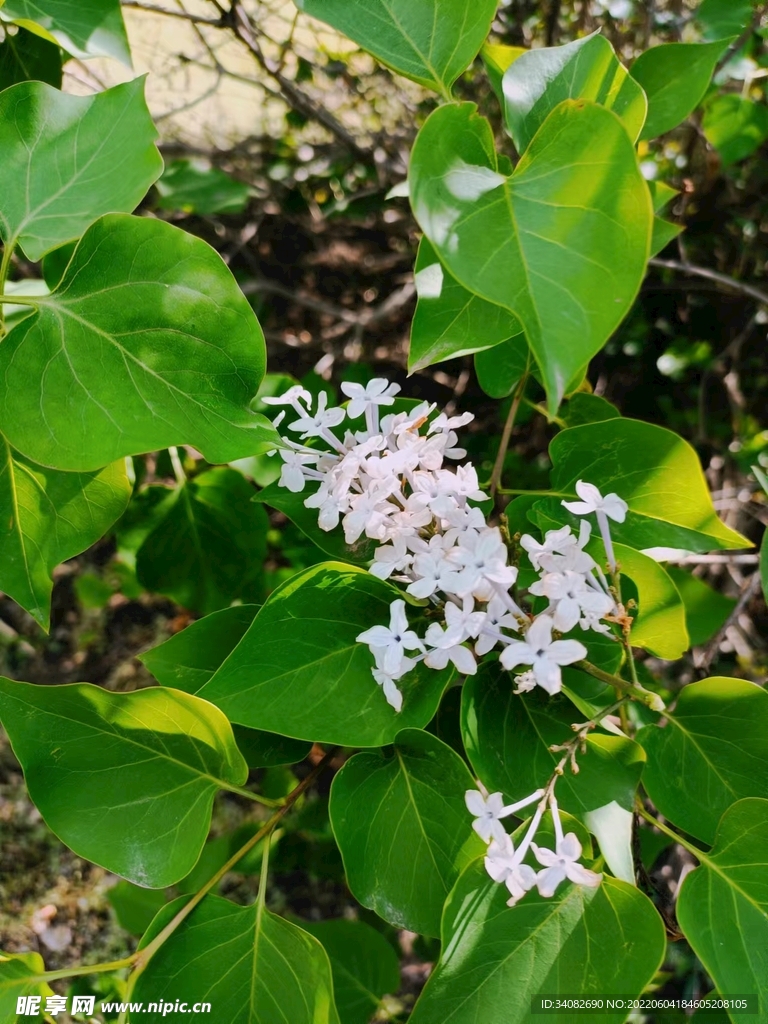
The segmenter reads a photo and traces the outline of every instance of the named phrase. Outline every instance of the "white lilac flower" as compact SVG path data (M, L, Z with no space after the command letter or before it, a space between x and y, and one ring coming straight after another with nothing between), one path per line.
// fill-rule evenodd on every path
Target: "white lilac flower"
M382 580L387 579L395 572L402 572L411 567L414 556L408 549L405 538L398 536L394 536L391 543L383 546L377 547L374 553L374 561L369 570L373 575Z
M576 884L592 887L599 886L603 876L588 869L578 862L582 854L582 847L576 835L572 831L556 842L555 851L532 844L535 857L544 868L536 875L536 884L541 897L551 897L557 888L566 878Z
M441 627L439 623L433 622L427 629L424 640L425 644L431 648L424 660L429 667L438 670L444 669L449 662L453 663L457 670L464 675L474 675L478 669L472 651L456 640L455 634Z
M500 820L505 815L504 801L501 793L488 794L477 790L468 790L465 794L465 801L468 811L475 817L472 826L476 833L487 843L493 838L503 842L507 834Z
M356 637L357 642L368 644L378 661L376 650L383 651L380 668L391 676L395 676L401 668L407 650L424 650L423 644L414 631L410 630L405 611L405 600L398 599L392 602L390 608L390 627L377 625L363 632Z
M346 544L353 544L363 534L374 539L384 540L386 536L387 524L387 516L395 511L395 506L386 500L391 492L391 486L386 485L371 491L364 492L351 499L351 510L344 516L343 525Z
M521 863L516 852L511 838L505 834L504 839L500 840L495 837L490 844L484 862L486 870L490 877L498 883L505 884L510 894L510 898L507 902L507 906L513 906L536 884L537 874L529 865Z
M331 531L339 525L341 509L345 507L345 502L341 502L331 493L325 485L321 485L317 492L305 499L304 504L306 508L315 508L319 509L318 526L325 532Z
M472 638L477 638L486 618L485 612L475 610L475 603L472 597L465 597L461 607L450 601L446 603L444 611L446 624L446 633L452 635L458 644Z
M298 493L304 490L306 482L305 468L316 461L316 456L303 454L296 451L281 449L280 456L284 462L279 480L279 485L286 488L293 493Z
M391 406L394 402L394 396L400 392L400 385L390 382L383 378L373 378L364 386L358 383L350 382L341 383L341 390L350 400L347 411L349 418L354 419L364 414L369 406Z
M279 396L265 396L261 400L265 405L284 406L288 405L292 406L299 416L305 416L312 403L312 396L310 392L298 384L293 386ZM302 400L308 408L306 410L301 404Z
M599 619L613 610L614 602L611 597L590 587L582 575L568 570L562 573L547 573L529 588L531 593L537 596L546 596L550 601L550 611L553 616L554 628L562 632L567 632L576 626L585 615Z
M393 677L381 669L375 668L372 671L373 677L377 684L381 686L384 695L389 705L393 707L395 711L399 713L402 709L403 697Z
M289 424L289 429L299 432L302 439L310 437L321 437L329 441L330 428L338 425L345 419L345 411L337 407L327 409L328 395L323 391L318 395L317 408L314 414L307 412L300 419ZM335 446L337 440L330 435Z
M538 542L534 537L528 534L521 535L520 544L527 553L534 569L538 570L542 568L541 557L557 552L562 554L578 542L573 534L570 526L565 526L555 531L547 531L543 543Z
M616 571L616 565L608 521L610 519L618 523L624 522L629 505L615 493L603 496L596 486L580 480L574 486L581 501L576 502L562 501L563 506L574 514L581 516L595 513L605 548L608 561L612 571Z
M462 544L461 538L468 534L477 535L486 527L485 517L479 508L468 506L460 507L456 506L448 509L442 516L445 542L448 546L452 546L456 543Z
M499 583L506 589L516 581L518 569L506 565L507 551L498 528L488 528L478 534L467 534L462 538L456 552L455 558L461 569L456 585L456 592L461 596L472 593L478 600L489 600L495 591L493 583Z
M519 632L519 622L508 609L505 603L498 595L494 595L486 606L486 616L475 646L475 652L477 656L482 656L488 653L501 641L511 642L501 633L501 629L510 629Z
M502 665L509 670L522 664L531 666L536 682L552 695L559 692L562 685L561 666L568 665L587 657L587 649L577 640L552 640L553 619L545 614L540 614L526 632L524 641L514 641L505 648L500 657Z
M440 536L435 534L430 540L427 550L416 555L413 562L413 573L416 578L406 589L413 596L422 599L429 597L439 590L452 594L459 567L446 551Z

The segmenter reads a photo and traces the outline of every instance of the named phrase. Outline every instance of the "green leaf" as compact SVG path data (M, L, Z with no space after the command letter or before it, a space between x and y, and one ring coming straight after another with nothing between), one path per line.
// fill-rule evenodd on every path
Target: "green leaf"
M296 0L299 10L332 25L393 70L449 98L451 86L474 59L488 35L497 5L497 0L421 0L416 5L409 0Z
M53 832L80 856L141 885L160 889L185 877L198 858L209 829L213 799L218 789L242 785L248 769L236 746L229 723L217 709L196 697L164 688L150 688L128 693L113 693L87 683L51 687L15 682L0 677L0 718L23 769L29 794Z
M102 214L133 211L162 170L162 160L153 141L158 137L144 98L144 78L138 79L86 97L65 94L41 82L23 82L0 94L0 147L3 153L4 187L0 204L0 235L5 243L20 244L29 259L36 261L49 251L81 235ZM54 190L51 178L51 167L56 167Z
M271 595L238 646L198 694L221 708L233 722L300 739L361 747L389 744L403 727L423 727L432 719L452 671L435 672L421 663L397 684L404 694L403 711L395 713L370 673L374 662L366 645L357 643L356 636L373 625L389 623L391 601L399 596L395 588L360 569L338 563L321 563L295 575Z
M640 138L651 139L670 131L683 121L700 103L706 92L717 62L733 40L721 39L710 43L668 43L656 46L640 54L631 67L631 75L642 87L648 99L648 116Z
M647 182L648 187L651 194L654 212L659 213L680 192L663 182L652 180Z
M613 875L632 885L635 885L635 871L633 855L633 840L634 812L619 805L615 800L606 805L584 814L584 818L587 826L597 839L600 851Z
M305 507L304 503L308 496L316 490L314 486L306 488L304 492L294 493L274 482L259 491L253 499L281 512L311 541L323 552L335 560L360 565L370 564L378 543L363 535L352 545L346 544L342 530L322 531L318 524L318 510Z
M481 50L481 57L492 88L502 106L504 101L502 85L503 76L509 66L523 54L528 51L522 47L495 44L485 42Z
M754 13L754 0L702 0L695 13L696 18L704 30L705 38L712 40L718 40L728 36L738 36L747 27Z
M248 728L234 724L233 730L238 747L250 768L265 768L296 764L304 759L309 754L313 743L283 736L261 730Z
M349 887L357 900L393 925L429 935L439 935L443 903L463 868L483 851L484 844L472 829L472 819L464 804L464 792L477 787L461 758L449 747L431 734L408 728L398 734L392 753L368 752L355 755L333 779L330 806L331 823L343 859Z
M623 575L627 575L637 586L639 608L633 624L630 636L632 645L646 649L658 657L671 661L679 659L688 650L690 643L686 625L685 607L675 584L663 566L647 555L621 544L614 544L615 554Z
M420 243L415 266L415 279L418 301L411 328L408 368L410 373L447 359L463 356L490 349L514 335L521 336L521 326L506 308L485 301L459 284L442 265L431 243L425 236ZM523 347L527 353L527 345L522 337Z
M648 898L631 885L607 876L596 890L567 884L548 900L531 891L515 908L506 907L507 888L491 881L479 859L464 872L448 899L443 919L443 952L409 1020L410 1024L535 1024L539 1021L558 1021L568 1016L531 1014L532 999L539 995L640 995L662 961L666 944L662 921ZM599 1012L600 1022L622 1024L627 1012Z
M258 610L258 605L240 605L215 612L193 623L161 644L139 655L139 659L156 679L163 685L194 694L209 680L237 645L251 624Z
M52 994L52 989L44 982L37 980L45 971L44 962L40 954L35 952L15 953L6 953L0 950L0 1021L14 1024L18 1019L16 1012L17 1000L19 996L32 995L41 996L41 1012L45 1004L45 997ZM24 1018L40 1022L44 1020L42 1012L38 1015L24 1015Z
M443 105L431 114L420 131L412 153L409 175L411 200L416 218L448 270L463 286L488 301L509 309L519 319L541 370L553 413L571 380L600 349L628 310L643 279L651 232L652 213L649 192L639 170L633 146L617 117L597 104L567 100L548 116L510 178L498 172L492 128L471 103Z
M62 80L62 66L61 53L58 46L23 28L14 36L7 35L0 47L0 91L21 82L32 80L41 81L60 89Z
M131 68L131 58L119 0L6 0L2 10L2 20L14 21L45 37L55 39L71 56L82 58L105 56L115 58Z
M519 695L513 693L513 678L496 663L487 663L463 685L462 730L466 751L475 773L490 791L502 791L506 801L514 802L545 785L563 754L549 750L550 745L563 743L573 736L572 724L584 720L578 710L564 697L549 698L538 693ZM580 816L614 801L626 809L631 809L644 761L644 751L629 738L605 734L595 731L587 739L587 753L578 756L579 774L565 773L557 785L558 800L565 810Z
M652 235L650 250L650 256L653 257L659 253L675 238L684 230L684 226L667 221L654 215Z
M559 103L565 100L585 100L596 103L612 111L622 122L632 142L637 140L646 117L647 102L642 89L618 60L609 41L597 32L561 46L536 48L528 51L515 60L506 71L502 82L505 124L518 150L522 154L546 119Z
M595 484L603 494L615 492L629 504L629 510L624 524L610 523L614 541L639 549L658 546L669 546L695 551L708 551L714 548L735 549L751 546L749 541L723 524L716 515L698 457L693 448L677 434L656 425L626 418L618 418L608 424L596 423L573 427L557 433L550 446L550 456L553 462L552 487L565 496L575 495L575 483L580 479ZM559 522L573 521L558 500L547 499L540 506Z
M713 589L703 581L688 571L668 564L666 570L676 587L684 604L687 630L691 646L697 646L705 643L715 635L725 622L736 604L736 600L728 597Z
M719 822L714 847L708 854L696 853L701 865L684 878L677 904L678 921L693 949L714 981L719 995L757 994L762 1017L768 1001L768 799L743 799L730 807Z
M764 103L758 103L734 94L719 94L706 107L702 122L702 128L707 139L720 155L723 165L728 166L750 157L768 137L768 110Z
M244 209L253 190L250 186L234 179L220 169L198 160L177 160L168 164L156 185L159 194L158 205L161 209L174 210L203 215L241 213Z
M207 895L152 957L137 982L133 994L135 1002L186 1003L190 1007L197 1002L210 1002L217 1021L228 1024L340 1024L333 999L333 985L328 957L320 942L302 929L266 910L261 900L243 908L217 896ZM161 930L186 901L183 897L162 910L141 942L144 947ZM128 1019L136 1024L184 1021L184 1013L161 1012L131 1014Z
M462 731L467 755L477 775L489 791L503 793L506 801L520 800L544 785L562 756L549 749L551 744L564 742L573 735L571 724L585 720L565 697L549 698L536 692L523 696L513 693L513 679L496 663L485 665L465 683L462 704ZM564 809L575 815L582 815L614 801L629 810L633 804L645 757L639 745L629 738L594 732L587 739L587 753L579 757L579 775L566 772L557 784L557 798Z
M137 552L136 569L139 582L148 589L167 595L183 606L204 614L226 607L236 599L251 600L261 598L263 587L263 564L266 553L266 534L269 527L268 517L262 508L252 502L253 488L238 471L223 466L203 473L171 492L160 519Z
M335 919L320 921L300 921L301 927L320 941L328 954L332 971L335 1000L341 1024L367 1024L380 1005L382 995L396 993L400 988L400 971L398 958L392 946L380 932L361 921Z
M99 471L88 473L66 473L39 466L14 451L0 434L0 519L6 528L0 536L0 587L27 610L44 629L48 628L52 585L51 573L57 565L81 552L100 539L126 508L131 492L124 461L116 462Z
M159 220L112 214L96 222L81 239L58 290L38 301L37 311L14 328L0 345L0 415L10 443L36 461L68 470L92 470L120 457L187 443L199 449L209 462L226 462L280 442L269 421L248 409L264 372L265 350L262 332L248 303L220 257L205 242Z
M589 423L603 422L607 420L619 418L621 414L613 404L599 396L584 392L578 392L569 398L562 415L565 422L569 427L577 426Z
M760 687L744 680L716 677L683 687L672 713L665 713L666 727L646 726L637 736L649 757L642 781L658 810L680 828L708 843L713 843L720 816L732 803L745 797L768 798L768 693Z
M477 353L474 362L478 382L483 391L492 398L499 399L507 397L514 391L523 375L529 367L531 360L529 348L524 334L518 334L492 349Z
M167 902L165 892L161 890L143 888L123 879L107 891L107 899L114 909L118 924L132 935L141 936L149 926L157 913Z

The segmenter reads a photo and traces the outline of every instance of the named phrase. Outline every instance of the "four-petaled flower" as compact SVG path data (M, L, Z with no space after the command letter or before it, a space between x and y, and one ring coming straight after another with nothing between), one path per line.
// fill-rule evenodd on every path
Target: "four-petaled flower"
M599 886L603 876L588 869L578 862L582 852L582 847L575 834L570 832L556 842L556 851L539 847L532 842L531 847L538 862L545 868L537 873L536 884L541 897L551 897L557 888L566 878L576 884L592 887Z
M537 683L551 694L559 692L562 684L561 673L561 666L568 665L587 657L587 649L577 640L552 640L553 619L545 614L540 614L526 632L524 641L512 641L500 655L501 664L508 670L522 664L530 665Z
M400 392L400 385L390 382L383 378L373 378L365 386L354 382L342 382L341 387L342 392L350 399L347 409L347 414L351 420L362 416L370 406L391 406L394 402L394 396Z
M489 795L478 790L468 790L465 794L465 802L468 810L475 817L472 826L476 833L487 843L493 838L501 842L506 841L507 834L500 820L504 815L504 804L502 794L497 792Z
M509 835L505 834L502 840L495 838L490 843L484 862L487 873L495 881L506 885L511 896L506 905L513 906L536 884L537 876L535 871L529 865L522 863L519 856Z
M390 628L379 625L374 626L355 637L357 642L365 643L373 650L382 651L382 670L392 677L398 672L407 650L424 650L422 642L414 631L410 630L405 611L405 600L394 600L390 606Z
M604 496L595 485L579 480L574 487L581 501L577 502L563 501L563 506L576 515L586 515L592 513L602 512L609 518L618 523L624 522L629 505L614 492Z

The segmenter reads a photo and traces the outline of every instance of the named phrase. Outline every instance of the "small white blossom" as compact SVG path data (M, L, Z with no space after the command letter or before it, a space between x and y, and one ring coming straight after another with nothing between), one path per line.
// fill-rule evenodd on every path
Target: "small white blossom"
M603 876L588 869L578 862L582 854L582 847L575 834L570 832L557 842L555 851L532 844L532 848L537 861L545 867L536 875L536 884L541 897L551 897L557 888L566 878L576 884L592 887L599 886Z
M323 391L318 395L317 409L314 415L308 412L298 420L288 425L289 429L299 432L302 439L315 436L327 438L327 433L331 428L340 424L345 419L345 413L343 409L336 407L327 410L328 395Z
M345 382L341 384L341 390L350 400L347 410L347 414L351 420L364 415L371 406L391 406L394 402L394 396L400 392L400 385L392 383L383 378L372 378L365 387L360 384L352 382Z
M574 487L581 501L577 502L562 501L563 506L576 515L586 515L592 513L602 512L609 518L618 523L624 522L629 505L615 493L608 494L604 497L596 486L579 480Z
M521 863L510 837L505 834L504 839L500 840L495 837L490 844L484 862L487 873L494 881L506 885L510 894L510 898L507 902L507 906L514 906L536 883L537 879L536 872L528 865Z
M406 616L404 600L394 600L390 606L390 623L389 628L379 625L370 628L356 637L357 642L368 644L374 652L375 658L377 649L383 652L380 668L392 677L397 674L405 657L405 650L423 650L423 644L414 631L410 630Z
M570 571L559 573L548 573L530 587L530 593L539 596L546 596L550 601L550 610L553 614L554 628L562 632L567 632L576 626L584 615L599 618L611 612L614 607L614 600L606 594L589 587L583 575Z
M487 843L493 838L503 842L507 834L500 820L505 814L502 794L497 792L489 795L478 790L468 790L465 794L465 802L468 810L475 817L472 826L476 833Z
M305 468L316 461L316 456L303 454L295 451L280 449L280 456L284 462L279 480L279 485L285 487L294 494L303 491L306 483Z
M500 657L502 665L509 670L521 664L530 665L537 683L549 693L554 694L560 691L562 685L561 666L571 664L586 657L587 651L583 644L575 640L552 640L553 619L545 614L540 614L529 628L523 641L514 641L505 648Z

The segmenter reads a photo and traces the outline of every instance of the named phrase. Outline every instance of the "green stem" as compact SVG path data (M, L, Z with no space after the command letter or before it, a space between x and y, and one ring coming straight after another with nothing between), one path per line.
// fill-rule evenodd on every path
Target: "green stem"
M28 305L33 307L37 307L41 305L41 299L38 297L26 296L13 294L13 295L0 294L0 308L3 304L24 305Z
M587 661L578 661L574 666L633 698L639 700L653 710L659 712L664 711L665 705L660 696L644 688L638 683L631 683L619 677L605 671Z
M282 800L273 799L265 797L246 788L235 785L226 785L220 781L219 784L221 788L259 803L264 806L274 808L280 807L284 804Z
M550 497L569 498L573 499L576 495L566 492L559 492L552 490L507 489L499 486L497 489L498 494L517 496L526 495Z
M499 487L503 470L504 462L520 405L528 377L528 372L527 368L521 377L514 395L504 427L490 481L490 497L494 498Z
M5 285L10 268L14 247L13 242L9 242L4 245L2 260L0 263L0 300L2 300L5 290ZM5 333L5 319L2 301L0 301L0 336Z
M88 966L84 965L79 967L54 970L26 979L30 983L43 983L55 980L114 971L130 967L134 964L140 953L136 952L130 956L116 961Z
M666 835L682 846L696 857L700 861L709 861L707 855L700 849L678 834L666 825L654 818L644 807L638 797L635 808L637 814L645 820L656 827Z

